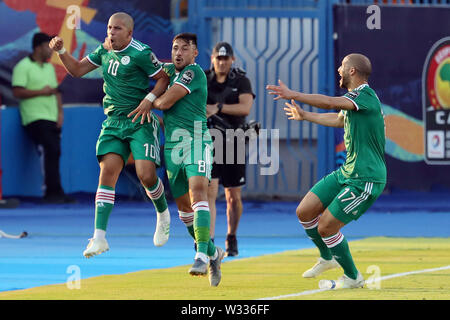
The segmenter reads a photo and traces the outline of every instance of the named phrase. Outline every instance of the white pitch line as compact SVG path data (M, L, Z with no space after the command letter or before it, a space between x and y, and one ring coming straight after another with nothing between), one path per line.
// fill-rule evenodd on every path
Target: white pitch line
M400 277L416 274L432 272L445 270L450 269L450 265L445 266L436 268L420 270L401 273L394 274L377 278L372 278L366 281L365 284L371 284L371 283L390 279ZM309 290L297 293L272 297L262 298L256 300L272 300L281 299L300 296L309 295L319 293L325 291L334 290L332 289L318 289L314 290Z

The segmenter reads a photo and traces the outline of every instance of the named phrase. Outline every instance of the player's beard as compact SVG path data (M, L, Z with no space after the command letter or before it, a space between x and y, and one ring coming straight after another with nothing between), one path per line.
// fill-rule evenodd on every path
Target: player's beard
M340 88L344 89L348 89L350 82L350 80L347 74L343 73L341 76L340 83Z
M180 62L176 63L175 63L176 61L175 60L173 61L175 68L179 73L181 71L188 65L190 64L184 59L183 58Z

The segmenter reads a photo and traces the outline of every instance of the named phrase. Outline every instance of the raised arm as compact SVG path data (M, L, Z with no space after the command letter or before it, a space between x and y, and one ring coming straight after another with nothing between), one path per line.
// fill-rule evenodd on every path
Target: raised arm
M342 112L336 113L318 113L305 111L301 107L297 105L292 98L291 103L285 103L286 106L284 108L286 114L289 120L294 120L301 121L306 120L317 124L326 126L331 127L338 127L342 128L344 125L344 116Z
M278 95L273 99L276 100L281 99L294 100L319 108L329 110L335 109L342 110L351 110L355 109L355 105L350 100L343 97L332 97L320 94L309 94L298 92L291 90L279 79L279 85L269 85L265 87L269 92L270 95Z
M63 39L59 37L55 37L50 41L49 45L51 49L57 52L59 57L65 68L70 75L74 77L81 77L86 74L92 71L98 67L90 62L86 57L80 61L75 58L68 52L64 48Z

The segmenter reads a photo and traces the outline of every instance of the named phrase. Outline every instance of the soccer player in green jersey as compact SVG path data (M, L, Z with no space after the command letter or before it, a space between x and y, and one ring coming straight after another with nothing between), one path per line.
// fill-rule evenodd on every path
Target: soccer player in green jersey
M156 167L160 165L159 130L159 120L151 111L153 101L166 90L169 80L150 47L132 38L134 23L132 17L125 13L120 12L112 15L108 22L106 40L96 50L80 61L76 59L64 49L63 40L58 37L53 38L49 44L52 49L58 52L60 59L71 76L80 77L101 66L103 73L105 95L103 101L104 111L107 117L103 124L97 143L96 152L100 168L99 182L95 203L95 228L94 235L83 254L89 258L110 249L105 237L107 224L115 200L115 186L119 176L131 153L135 161L137 175L156 208L157 216L157 223L153 241L155 246L163 246L169 239L170 217L162 183L156 173ZM149 77L157 81L153 89L149 94Z
M308 236L319 249L320 255L318 263L304 273L302 277L309 278L315 277L325 271L340 266L344 269L344 275L338 280L324 280L319 282L320 288L356 288L364 286L364 278L357 269L352 258L347 241L340 230L348 223L359 218L374 202L382 192L386 183L386 168L384 155L385 145L385 127L381 104L375 92L367 83L372 69L370 61L366 56L359 54L350 54L343 59L338 71L341 77L340 87L349 90L343 97L331 97L318 94L307 94L293 91L280 81L278 85L268 85L269 94L277 95L274 99L286 99L291 100L284 109L289 120L307 121L326 126L344 128L344 140L347 152L346 161L341 167L317 182L301 201L296 211L299 220ZM323 113L307 112L297 105L294 100L323 109L338 109L340 113Z
M224 256L224 251L213 243L210 238L210 216L207 192L211 176L212 152L212 140L207 127L206 107L207 95L207 81L206 76L201 67L195 63L195 59L198 54L196 35L191 33L182 33L174 37L172 47L172 63L164 65L164 69L169 76L170 80L169 89L153 102L153 108L164 110L165 145L164 156L170 187L179 211L179 217L185 224L190 234L198 244L193 266L189 270L190 275L206 275L209 261L209 279L211 286L217 286L221 279L221 261Z

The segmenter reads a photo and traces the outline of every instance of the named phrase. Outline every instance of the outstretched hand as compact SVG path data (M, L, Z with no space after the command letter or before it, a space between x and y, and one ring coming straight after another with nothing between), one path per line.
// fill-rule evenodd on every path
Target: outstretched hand
M289 100L294 98L294 92L287 87L281 80L278 80L279 85L268 85L267 84L266 89L270 91L268 93L271 95L277 95L274 99L274 100L285 99Z
M134 115L135 115L132 120L133 124L140 116L141 118L140 124L144 124L146 118L150 124L151 120L151 116L152 102L146 99L143 99L137 108L130 112L127 116L129 118Z
M285 102L286 107L284 107L285 113L288 117L289 120L295 120L300 121L305 120L305 111L297 105L293 99L292 98L291 103Z

